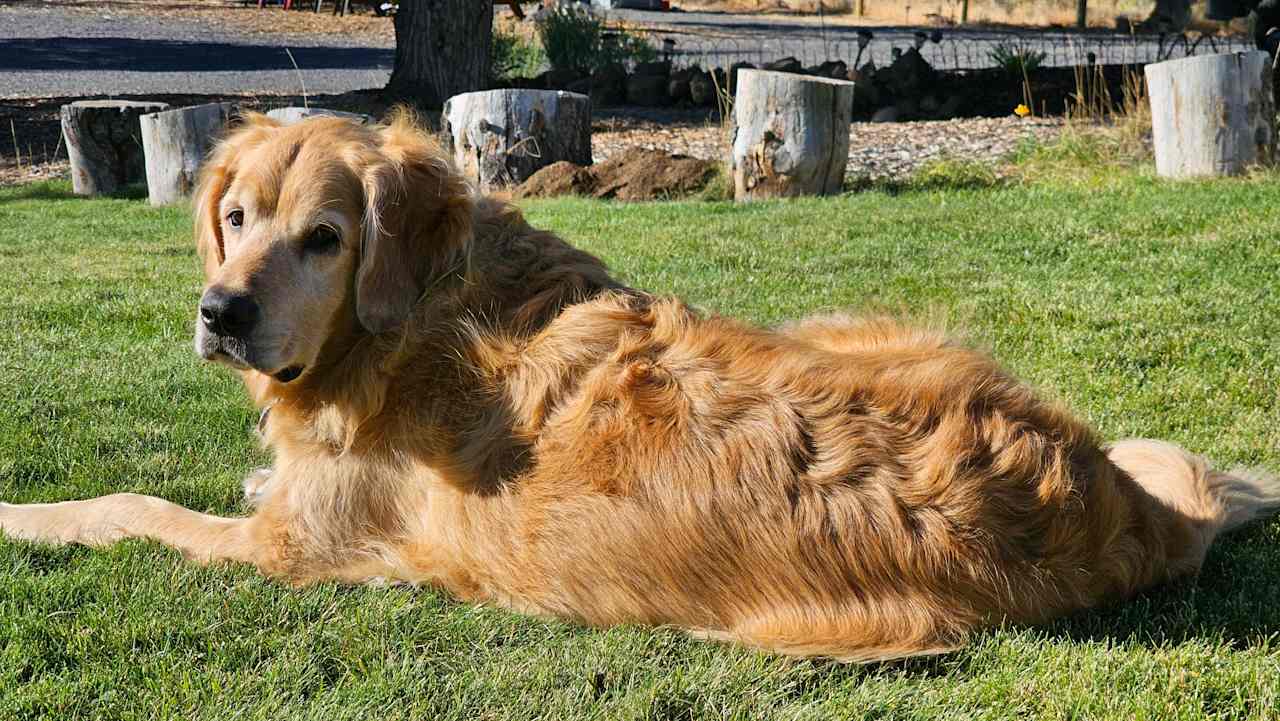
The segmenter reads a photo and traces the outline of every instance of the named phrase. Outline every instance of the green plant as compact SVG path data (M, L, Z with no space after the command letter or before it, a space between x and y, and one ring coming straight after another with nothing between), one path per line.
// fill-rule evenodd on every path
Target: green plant
M497 80L519 77L533 77L542 71L547 62L547 56L540 45L515 33L495 28L490 48L490 72L492 77Z
M1036 50L1019 43L1000 42L987 54L990 59L1008 74L1017 77L1023 77L1027 74L1033 72L1042 65L1047 56L1044 51Z
M588 73L609 64L643 62L654 60L657 55L653 47L641 37L622 30L609 30L603 19L588 10L569 6L555 6L536 21L537 32L547 59L553 69Z

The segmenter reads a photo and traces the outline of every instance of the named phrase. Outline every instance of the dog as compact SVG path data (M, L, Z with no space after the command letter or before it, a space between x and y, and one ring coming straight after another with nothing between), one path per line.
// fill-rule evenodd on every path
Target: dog
M236 369L263 416L261 432L275 463L245 484L256 510L247 518L212 517L154 498L122 493L89 500L0 507L0 530L14 538L99 545L125 538L152 538L199 562L240 561L290 583L387 581L437 586L462 599L595 626L648 623L782 653L860 662L950 651L983 627L1004 623L1035 624L1197 572L1214 538L1280 506L1280 480L1261 472L1224 473L1168 442L1129 440L1105 447L1086 425L1036 395L986 355L938 333L888 319L825 315L770 330L752 327L622 285L597 258L527 224L518 209L498 198L476 196L436 142L402 115L379 127L320 117L290 126L252 115L217 147L203 169L196 200L195 234L207 283L197 309L195 347L201 357Z

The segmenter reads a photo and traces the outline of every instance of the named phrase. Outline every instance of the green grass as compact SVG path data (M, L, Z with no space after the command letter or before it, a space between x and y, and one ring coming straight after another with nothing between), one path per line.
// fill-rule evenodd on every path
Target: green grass
M1201 578L1041 628L1009 628L983 633L967 650L934 659L863 667L784 659L641 627L594 631L453 602L433 591L395 588L282 587L239 567L196 568L156 545L133 541L103 552L0 541L0 719L47 718L333 719L1028 718L1270 718L1280 701L1280 523L1255 525L1214 548ZM1275 240L1280 185L1270 178L1175 185L1120 171L1071 182L1019 182L738 207L713 203L618 205L571 199L530 204L532 220L603 256L632 285L680 295L706 309L769 324L821 309L871 307L948 321L1051 396L1064 400L1111 438L1139 435L1171 439L1225 462L1279 467L1280 249ZM200 282L185 211L149 208L142 200L71 200L63 184L0 189L0 500L49 501L126 490L160 495L204 511L240 514L238 479L263 458L248 433L255 416L231 374L196 360L189 339Z

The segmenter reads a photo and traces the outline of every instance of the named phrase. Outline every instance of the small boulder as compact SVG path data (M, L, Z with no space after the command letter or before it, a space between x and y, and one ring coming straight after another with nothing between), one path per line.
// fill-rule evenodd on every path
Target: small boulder
M899 118L899 112L896 106L890 105L879 109L874 112L871 118L871 122L896 122Z
M665 61L647 62L637 63L633 71L632 75L637 76L656 76L665 78L670 76L671 72L670 63Z
M765 64L762 69L772 71L792 73L802 73L804 69L802 63L796 58L790 56Z
M615 106L625 104L627 99L626 92L627 75L624 66L615 63L601 67L591 77L590 95L593 107Z
M895 96L915 95L930 90L936 81L936 75L934 70L915 48L909 48L885 70L885 79L890 90Z
M710 72L701 72L690 79L689 83L690 99L696 106L715 106L717 102L715 82Z
M631 75L626 82L626 99L629 104L651 107L659 107L668 105L670 101L668 93L668 80L667 76L649 75Z
M668 94L672 102L679 102L691 99L691 79L701 74L701 70L696 65L688 68L672 73L669 79L668 86Z
M848 66L844 61L836 60L832 60L813 67L806 70L807 74L819 77L843 80L847 78L848 72Z

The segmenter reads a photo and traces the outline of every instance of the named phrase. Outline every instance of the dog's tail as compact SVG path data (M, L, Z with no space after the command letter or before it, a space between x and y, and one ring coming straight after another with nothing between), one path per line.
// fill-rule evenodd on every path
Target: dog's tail
M1107 451L1110 460L1132 477L1148 494L1189 523L1200 539L1199 548L1186 549L1190 555L1184 560L1197 569L1209 546L1217 536L1253 521L1280 511L1280 477L1260 470L1236 470L1229 473L1212 469L1203 457L1190 453L1169 442L1135 439L1118 442Z

